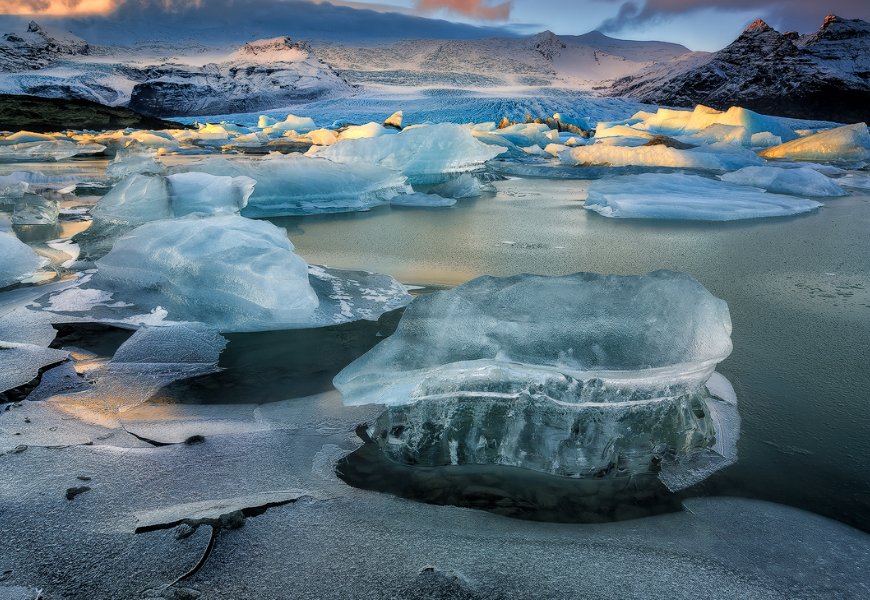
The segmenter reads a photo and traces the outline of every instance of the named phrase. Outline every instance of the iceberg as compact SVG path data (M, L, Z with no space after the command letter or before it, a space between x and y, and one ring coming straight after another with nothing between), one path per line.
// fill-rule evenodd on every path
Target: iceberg
M729 308L688 274L661 271L641 276L606 276L582 273L558 277L523 275L503 278L481 277L451 290L418 297L404 312L395 333L339 373L334 380L347 405L384 404L387 410L369 427L369 436L391 460L423 466L477 464L509 465L567 477L595 477L628 475L658 470L657 465L673 465L715 448L718 423L711 405L733 415L733 404L713 398L705 386L717 364L731 353ZM670 476L682 488L698 479Z
M261 159L209 159L191 166L192 171L251 178L257 182L243 214L250 217L259 217L367 210L375 206L387 203L397 194L410 191L403 176L391 170L369 164L339 164L325 159L294 154L288 155L273 154Z
M135 328L147 325L170 325L182 322L201 322L221 332L256 331L319 327L362 319L375 320L383 313L406 305L410 300L407 290L391 277L367 272L344 271L309 265L295 253L285 231L268 222L248 219L234 214L208 217L186 217L149 222L118 238L110 252L96 261L96 272L83 276L76 286L39 299L37 305L43 310L78 320L104 322Z
M469 128L460 125L444 123L435 125L407 127L399 133L372 138L342 140L331 146L313 148L311 153L338 163L346 164L371 163L400 172L406 176L411 184L438 184L447 176L479 169L487 161L504 152L503 148L485 144L475 139Z
M31 276L36 271L48 263L47 259L41 257L28 246L11 233L0 231L0 272L0 288L10 286Z
M773 193L815 197L833 197L842 196L847 193L830 178L809 167L790 168L750 166L733 172L720 175L720 179L727 182L742 185L757 187Z
M870 134L864 122L823 131L768 148L760 152L760 156L771 159L786 159L810 161L858 161L870 158Z
M822 205L818 202L786 195L767 193L760 189L681 173L647 173L593 181L589 188L585 208L607 217L657 219L722 221L792 215L813 211Z
M155 154L148 152L141 152L119 151L107 167L106 174L110 179L124 179L132 175L141 174L165 174L165 167L157 159Z
M51 141L39 141L9 144L0 144L0 163L9 162L38 162L61 161L78 155L99 153L105 150L105 146L96 143L84 144L79 144L69 140L52 139Z
M737 152L732 149L724 152L722 148L707 147L688 150L669 147L663 144L635 146L625 146L597 143L591 145L574 147L560 152L559 156L562 164L622 167L629 166L683 168L706 170L724 171L763 162L752 152Z
M741 107L734 106L725 111L721 111L702 105L697 105L692 111L684 110L659 108L656 113L639 112L630 119L633 123L630 128L668 135L687 135L712 141L728 141L748 145L752 145L752 136L758 134L768 134L787 141L797 138L797 134L777 118L763 115ZM756 140L761 141L770 138L760 135Z
M43 195L28 192L15 202L14 211L12 217L12 223L16 225L51 225L57 223L59 212L57 201L41 196Z

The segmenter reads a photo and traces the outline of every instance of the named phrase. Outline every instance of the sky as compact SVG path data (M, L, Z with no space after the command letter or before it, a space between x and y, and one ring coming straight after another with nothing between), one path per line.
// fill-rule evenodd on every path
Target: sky
M696 50L716 50L730 43L751 20L762 18L780 31L795 30L804 32L816 30L827 13L870 20L870 0L0 0L0 15L16 15L66 27L79 35L104 33L109 44L113 33L123 37L146 23L199 31L201 35L226 35L229 24L245 23L251 30L276 28L285 21L297 36L330 39L376 37L474 37L497 34L527 34L549 29L558 34L581 34L597 28L614 37L678 42Z

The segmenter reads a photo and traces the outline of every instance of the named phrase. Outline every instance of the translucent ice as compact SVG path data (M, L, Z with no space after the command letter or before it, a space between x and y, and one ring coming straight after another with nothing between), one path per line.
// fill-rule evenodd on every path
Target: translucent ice
M797 139L764 150L759 154L766 158L785 158L797 160L820 161L843 160L864 160L870 157L870 137L867 127L863 122L827 130Z
M154 154L147 152L138 152L120 151L108 165L106 171L107 176L114 179L122 179L135 174L164 174L165 168L156 158Z
M844 191L831 179L815 170L807 167L789 168L750 166L734 172L724 174L719 178L724 181L737 184L758 187L774 193L789 194L800 196L821 197L833 197L846 195Z
M347 405L378 403L388 408L369 429L370 436L392 459L419 465L476 464L512 465L570 477L613 476L651 471L658 460L677 461L686 455L714 448L717 432L708 407L714 400L704 386L717 364L731 353L731 324L727 306L688 275L663 271L641 276L608 276L581 274L558 277L523 275L505 278L481 277L456 288L419 297L406 310L395 333L337 375L335 382Z
M478 169L487 161L502 153L504 148L485 144L475 139L469 128L459 125L444 123L430 126L410 127L397 134L365 139L341 140L334 145L315 149L316 154L338 163L355 164L360 162L377 164L403 173L412 184L430 184L442 181L444 176Z
M681 173L648 173L598 180L590 185L585 207L606 217L722 221L792 215L816 210L822 205L817 202L787 195L767 193L759 189Z
M734 152L718 152L710 148L703 148L687 150L674 148L665 145L619 146L598 143L590 145L574 147L560 153L562 164L583 165L604 165L617 167L633 166L683 168L711 170L727 170L761 162L753 153L746 154Z
M798 135L776 118L762 115L750 110L734 106L723 112L700 104L691 111L659 108L656 113L638 113L631 119L636 122L631 126L636 129L671 135L694 135L716 141L726 138L739 143L751 143L751 135L765 133L777 136L784 140L794 140Z
M386 203L396 194L409 191L403 176L389 169L369 164L339 164L325 159L294 154L288 155L274 154L262 159L209 159L192 166L192 170L224 175L247 176L256 181L256 186L244 211L245 216L274 216L367 210L374 206Z
M94 287L115 293L149 309L160 306L168 310L170 319L177 321L201 321L224 331L235 331L277 328L309 321L318 305L317 296L309 283L306 263L293 253L293 248L284 231L267 222L247 219L237 216L219 216L202 219L192 218L157 221L139 227L116 241L111 252L96 262L98 270L91 283Z
M12 223L18 225L40 225L53 224L57 223L59 211L57 201L46 198L39 194L29 193L25 193L21 198L16 201L12 218Z
M448 207L456 204L456 199L450 198L446 198L436 194L421 193L417 192L415 193L395 195L390 201L391 205L400 206L427 207Z
M27 245L22 242L12 233L0 232L0 272L0 288L12 285L30 276L37 270L49 262L38 255Z

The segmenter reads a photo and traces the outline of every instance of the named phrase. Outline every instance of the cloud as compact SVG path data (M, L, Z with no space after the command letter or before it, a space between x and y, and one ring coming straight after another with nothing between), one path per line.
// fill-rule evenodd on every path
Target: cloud
M870 3L866 0L827 0L823 2L816 0L626 0L598 0L605 2L620 4L617 14L613 17L606 20L597 28L602 31L616 32L624 29L667 20L705 10L716 10L722 12L752 12L758 17L766 19L781 29L789 29L804 32L818 28L826 14L836 14L844 18L857 18L870 19Z
M486 0L417 0L417 10L423 13L434 12L442 9L476 19L495 21L505 21L509 19L513 3L509 1L491 4Z
M33 15L66 16L104 14L109 13L116 9L121 0L0 0L0 14L15 15Z

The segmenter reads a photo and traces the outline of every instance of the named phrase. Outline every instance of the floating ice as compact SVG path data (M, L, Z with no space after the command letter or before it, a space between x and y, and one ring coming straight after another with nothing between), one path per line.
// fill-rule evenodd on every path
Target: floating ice
M339 133L339 139L344 140L352 139L373 138L397 133L395 128L389 128L377 123L370 122L363 125L351 125Z
M647 173L594 181L589 188L585 208L611 218L635 218L722 221L792 215L816 210L822 205L817 202L787 195L767 193L757 188L738 185L697 176L678 173L659 174Z
M92 143L86 143L80 144L67 139L53 139L49 140L6 144L0 143L0 163L7 162L26 162L61 161L82 154L100 153L106 149L103 145Z
M106 171L107 176L114 179L123 179L132 175L139 174L163 174L166 168L157 160L155 155L149 152L136 152L120 151L108 165Z
M96 262L97 272L86 277L75 287L39 300L43 310L87 320L113 323L128 327L197 321L222 331L252 331L325 326L361 319L376 319L383 313L405 305L411 300L404 287L389 276L360 272L346 272L308 265L294 253L285 231L267 222L235 216L170 219L145 224L118 239L109 253Z
M14 210L12 218L12 223L18 225L40 225L53 224L57 223L59 213L57 201L46 198L39 194L29 193L25 193L22 197L15 202Z
M722 171L760 163L760 159L751 152L742 152L720 148L710 147L687 150L674 148L665 145L619 146L607 144L598 143L586 146L579 146L563 151L559 154L562 163L574 165L603 165L616 167L631 166L685 168Z
M751 166L720 176L721 180L731 183L758 187L774 193L816 197L833 197L846 195L844 191L831 179L815 170L807 167L788 168Z
M404 178L396 172L370 164L338 164L325 159L292 154L288 155L274 154L262 159L209 159L192 166L191 170L224 175L247 176L256 181L256 186L243 213L247 216L257 217L365 210L387 202L395 195L409 190Z
M448 198L435 194L415 192L408 194L400 194L393 197L390 201L391 204L397 206L420 207L447 207L454 206L458 200L452 198Z
M659 108L655 114L644 112L638 113L629 120L635 122L630 128L668 135L689 135L714 141L728 141L750 145L754 134L769 134L784 140L794 140L798 135L778 119L758 114L753 111L735 106L724 112L698 104L693 111ZM763 141L767 136L759 136L756 141Z
M625 475L651 471L659 461L678 463L684 456L714 448L717 433L707 405L715 403L704 386L716 365L731 352L731 324L727 304L714 297L689 275L661 271L642 276L608 276L580 274L558 277L523 275L505 278L482 277L451 290L418 297L406 310L394 334L342 371L334 380L347 405L385 404L388 408L369 429L371 437L393 460L426 466L456 464L502 464L573 477Z
M280 132L287 131L294 131L302 133L317 129L313 119L306 117L300 117L292 114L288 114L285 120L280 122L276 122L272 119L266 116L261 116L258 123L258 127Z
M455 199L462 199L479 197L482 193L483 189L478 179L473 175L469 173L463 173L446 181L431 188L429 191L440 196Z
M256 183L248 177L234 177L192 172L172 175L165 177L161 175L139 174L131 175L114 186L97 204L90 212L95 218L111 223L136 225L156 220L195 214L203 216L226 214L236 214L246 205Z
M503 149L485 144L474 138L469 128L459 125L445 123L436 125L405 128L401 133L373 138L350 140L341 140L335 145L314 149L316 155L344 164L373 163L403 173L412 184L429 184L442 182L444 176L478 169L487 161L502 153Z
M823 161L846 160L864 160L870 158L870 137L867 127L864 123L858 123L828 130L797 139L764 150L759 154L766 158L786 158L796 160Z
M41 267L49 262L38 255L27 245L22 242L12 233L0 232L0 272L0 288L12 285L30 276Z

